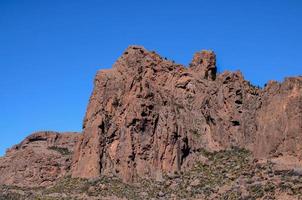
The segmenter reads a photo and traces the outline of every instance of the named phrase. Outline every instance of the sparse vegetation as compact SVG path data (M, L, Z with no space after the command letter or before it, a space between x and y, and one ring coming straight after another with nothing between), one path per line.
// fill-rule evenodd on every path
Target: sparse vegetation
M273 172L272 163L269 162L261 164L254 162L249 151L235 147L230 149L216 152L210 152L204 149L200 149L200 155L207 158L207 162L197 162L191 170L179 173L164 175L164 181L158 182L147 179L136 180L138 184L127 184L115 177L105 177L91 180L75 178L67 176L59 180L55 185L45 188L21 188L10 186L0 186L0 200L21 199L50 200L85 199L101 199L114 196L120 198L124 198L137 200L154 199L217 199L226 200L249 199L273 199L277 191L284 192L297 197L302 197L302 180L299 174L284 171L280 172ZM65 154L65 150L58 148L51 148ZM277 179L280 179L279 183L273 182Z
M56 146L52 146L47 149L52 150L59 152L61 155L70 155L72 152L69 151L68 148L64 148Z

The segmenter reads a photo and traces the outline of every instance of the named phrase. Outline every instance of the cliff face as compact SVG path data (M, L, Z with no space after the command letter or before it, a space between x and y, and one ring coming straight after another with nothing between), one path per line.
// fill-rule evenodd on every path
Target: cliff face
M64 133L60 134L56 132L38 132L29 136L19 144L13 147L7 151L5 157L0 157L0 184L32 187L37 186L45 186L54 183L57 179L66 175L70 171L71 161L74 146L78 140L80 133Z
M0 158L0 184L27 186L46 186L54 183L61 177L68 175L73 177L92 178L103 176L116 176L127 182L135 181L140 178L149 178L157 180L161 180L165 174L172 174L191 169L198 161L203 162L204 157L199 155L203 152L212 152L227 149L233 147L238 147L250 150L256 158L272 159L282 168L290 169L294 166L302 167L301 161L302 157L302 77L286 78L282 84L272 81L263 89L255 87L245 80L240 72L225 72L217 74L215 53L211 51L202 51L195 54L188 68L165 59L156 54L138 46L130 46L116 62L111 70L102 70L97 73L94 83L94 89L89 102L83 125L83 134L73 133L39 132L29 136L24 141L8 150L5 156Z
M83 134L79 140L73 156L72 177L94 178L104 175L114 175L121 178L125 181L133 181L140 177L145 178L162 179L163 174L176 172L188 169L199 159L199 152L204 150L213 151L236 146L246 148L253 152L256 157L262 158L284 156L290 155L301 159L302 115L302 77L288 78L282 83L270 82L262 91L245 81L240 72L225 72L221 74L217 74L215 55L212 51L203 51L195 54L191 64L188 68L165 59L156 54L138 46L130 46L117 61L111 70L104 70L97 73L93 92L89 102L83 126Z
M295 78L288 78L281 84L271 81L262 93L262 106L257 115L257 120L258 130L256 133L256 139L254 151L257 155L272 155L276 156L286 154L297 156L300 160L302 153L301 149L302 133L302 76Z

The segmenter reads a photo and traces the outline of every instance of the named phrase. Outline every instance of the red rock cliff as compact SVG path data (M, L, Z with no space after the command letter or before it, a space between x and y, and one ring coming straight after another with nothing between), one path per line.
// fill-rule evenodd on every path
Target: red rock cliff
M199 151L203 149L214 150L236 146L248 148L258 157L278 156L288 154L301 158L302 126L302 77L288 78L282 83L271 82L262 90L255 87L245 80L240 72L225 72L221 74L216 74L216 57L213 51L203 51L196 53L189 68L183 66L162 58L157 54L138 46L130 46L117 61L111 70L103 70L98 72L95 79L93 92L90 99L83 125L83 134L76 147L73 159L72 177L94 178L104 175L115 175L126 181L134 181L137 177L161 179L163 173L173 173L190 167L195 160Z

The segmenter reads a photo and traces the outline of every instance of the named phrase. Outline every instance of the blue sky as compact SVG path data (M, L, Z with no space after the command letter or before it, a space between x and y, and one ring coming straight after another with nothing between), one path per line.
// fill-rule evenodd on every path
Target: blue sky
M74 0L0 0L0 142L0 156L4 153L5 149L18 142L32 132L40 130L73 131L80 131L84 114L92 88L93 78L98 69L110 68L114 62L127 46L134 44L142 45L151 50L155 50L163 56L185 65L189 63L194 52L204 49L213 49L217 55L219 71L240 69L246 78L256 85L262 85L270 79L281 81L286 76L302 75L302 0L252 0L248 1L236 0L189 0L185 1L169 0L157 0L149 1L135 0L129 1L119 0L84 0L80 1Z

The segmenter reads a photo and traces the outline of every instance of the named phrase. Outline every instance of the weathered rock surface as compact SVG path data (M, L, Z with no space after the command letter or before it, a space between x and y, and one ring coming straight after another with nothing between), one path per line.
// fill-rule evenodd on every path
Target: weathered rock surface
M66 175L70 170L71 161L73 149L80 135L79 133L64 133L60 134L56 132L37 132L27 137L24 141L8 150L7 151L5 156L0 158L0 184L23 186L31 187L48 185L54 183L57 179Z
M63 181L63 186L54 186L54 191L45 190L47 194L59 195L67 188L71 195L78 195L71 187L79 185L81 195L96 194L105 185L99 186L77 178L87 178L94 180L101 177L111 181L105 181L117 194L110 193L103 188L101 194L107 196L123 193L116 188L125 187L124 183L117 181L116 177L128 183L140 180L155 180L161 183L169 181L167 177L172 178L171 190L180 190L177 185L182 184L181 188L186 190L186 195L197 194L208 195L209 187L202 184L213 177L218 178L213 187L211 194L220 196L229 190L231 196L238 188L237 181L248 182L257 180L249 180L256 174L262 181L274 178L269 165L273 163L279 180L272 180L282 195L283 184L279 183L284 174L296 177L301 177L302 161L302 76L287 78L281 83L272 81L263 89L254 86L244 79L240 72L224 72L217 75L216 56L213 51L202 51L195 54L188 68L163 58L154 52L150 52L140 46L130 46L116 62L111 70L102 70L97 73L94 83L94 87L83 123L83 134L73 133L39 132L29 136L24 141L8 150L5 156L0 158L0 185L29 186L46 186L58 184L58 180ZM248 149L252 154L252 158L265 162L269 160L268 169L257 168L258 164L251 159L245 160L245 152L237 151L238 147ZM147 193L139 189L128 188L126 195L136 195L134 191L138 191L143 195L154 196L151 191ZM245 192L253 194L253 190L248 185L236 195L244 196ZM167 195L167 191L157 190L156 196L164 199ZM233 180L235 189L225 184L224 180ZM196 162L200 168L203 174L195 174ZM296 191L302 195L302 190L291 187L286 187ZM248 161L247 169L239 170ZM188 174L178 178L180 171ZM13 186L8 194L15 190ZM233 149L230 154L226 149ZM156 182L152 187L158 188ZM202 191L197 188L202 185ZM3 186L1 192L7 189ZM79 199L86 199L82 195Z
M235 146L247 148L257 157L262 158L285 156L294 156L301 160L302 124L302 77L287 78L283 83L271 82L262 90L252 85L244 79L240 72L225 72L217 74L215 55L212 51L203 51L196 53L189 68L183 66L162 58L157 54L138 46L130 46L117 61L111 70L102 70L97 73L93 92L87 110L83 126L83 135L76 147L73 159L72 177L93 178L105 175L113 175L119 177L128 182L134 181L138 178L150 178L161 180L163 175L189 169L198 158L199 152L205 149L209 151L219 150Z

